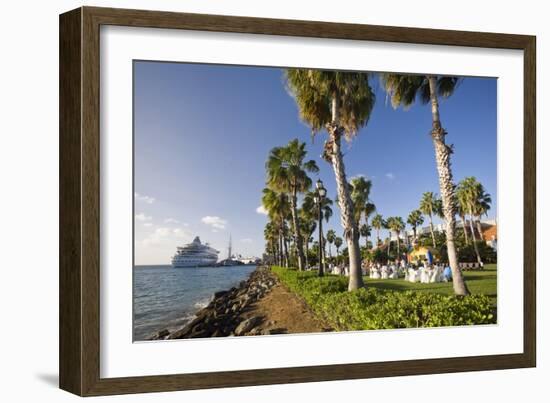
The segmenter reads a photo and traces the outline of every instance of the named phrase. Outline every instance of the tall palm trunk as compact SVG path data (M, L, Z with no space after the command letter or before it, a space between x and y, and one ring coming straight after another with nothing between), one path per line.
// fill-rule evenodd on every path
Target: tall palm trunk
M287 269L290 265L289 250L289 244L287 239L285 238L287 237L283 237L284 254L285 262L285 266Z
M284 266L283 249L283 234L281 229L279 232L279 257L278 255L279 266Z
M430 225L430 229L432 240L433 247L436 248L436 242L434 229L432 215L430 212L429 217Z
M356 290L364 286L361 274L360 262L359 235L359 231L354 219L353 210L353 205L349 193L341 150L340 134L332 135L333 149L332 161L337 183L338 200L341 212L341 222L344 229L344 235L347 241L349 256L349 278L348 291Z
M297 210L297 196L295 188L291 198L291 212L294 230L295 242L296 251L298 259L298 270L300 271L304 270L304 255L302 245L302 238L299 229L299 220Z
M309 235L308 238L305 239L303 243L305 260L305 264L306 270L308 266L309 268L309 260L308 256L309 252Z
M368 232L367 232L365 244L366 250L368 250L368 245L369 237ZM368 218L365 214L365 223L367 227L368 230Z
M465 216L463 215L461 215L461 219L463 228L464 237L466 245L469 244L469 239L467 233L466 223Z
M438 172L441 197L444 217L447 242L447 250L449 262L451 268L453 281L453 288L456 295L468 295L469 291L466 285L459 265L455 243L455 222L454 187L452 174L450 157L452 152L452 148L445 144L445 137L446 133L441 126L438 102L436 91L436 76L428 76L429 83L432 115L432 137L435 150L435 155Z
M332 148L331 159L336 178L338 199L340 209L341 221L348 246L349 260L349 276L348 291L356 290L364 286L361 269L361 261L359 243L359 232L357 224L354 219L354 212L347 181L341 148L341 137L343 133L343 128L338 125L338 101L335 93L333 94L332 101L332 122L327 128L332 144Z
M380 228L377 228L377 245L376 243L377 249L380 243L380 238L379 231L380 233Z
M470 228L471 235L474 243L478 242L477 241L477 235L475 233L473 225L472 219L470 216L470 220L467 220L468 224Z
M399 233L400 232L396 231L397 243L397 254L398 258L400 254L400 240Z
M479 234L480 241L483 241L483 232L481 224L481 217L479 216L477 217L476 218L476 222L477 230Z
M471 214L470 219L470 228L472 233L473 241L474 248L477 260L477 261L481 266L482 262L480 255L477 243L477 237L475 234L473 223L473 217Z
M277 246L273 240L271 243L272 258L272 262L276 262L274 263L277 264Z

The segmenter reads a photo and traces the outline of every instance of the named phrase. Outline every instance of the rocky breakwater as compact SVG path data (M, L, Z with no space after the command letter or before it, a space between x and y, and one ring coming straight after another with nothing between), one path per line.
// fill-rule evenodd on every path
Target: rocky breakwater
M215 293L213 299L208 306L200 310L192 321L180 329L171 332L166 329L158 332L149 339L157 340L216 337L254 335L283 333L284 329L266 329L274 325L268 319L254 314L253 304L267 295L278 282L276 276L266 267L258 267L250 276L248 280L241 282L238 287L234 287L227 291L222 291Z

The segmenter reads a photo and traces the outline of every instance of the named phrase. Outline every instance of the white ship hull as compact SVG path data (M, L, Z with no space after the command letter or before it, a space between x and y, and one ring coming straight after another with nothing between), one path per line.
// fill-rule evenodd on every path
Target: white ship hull
M217 263L217 259L206 259L198 261L197 260L193 260L173 259L172 264L172 266L176 268L193 267L202 267L215 265Z
M201 244L199 236L194 238L193 242L178 248L176 253L172 258L172 266L176 268L185 267L202 267L215 265L218 259L218 251L212 248L207 244Z

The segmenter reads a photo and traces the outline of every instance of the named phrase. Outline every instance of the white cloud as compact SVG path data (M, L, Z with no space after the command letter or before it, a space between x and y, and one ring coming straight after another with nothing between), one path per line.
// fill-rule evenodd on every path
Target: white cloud
M190 234L187 230L180 228L175 228L173 229L172 230L172 234L173 234L178 237L190 236Z
M224 229L227 224L227 220L221 218L217 216L206 216L201 218L201 222L214 228L215 229Z
M143 226L147 227L151 227L153 224L150 222L145 222L144 224L143 222Z
M155 198L153 197L148 196L139 194L140 193L135 192L134 196L137 201L140 201L148 204L152 204L155 200Z
M396 176L395 175L394 173L389 172L385 174L386 178L388 178L390 180L394 180Z
M140 213L135 215L135 219L138 221L142 221L143 222L152 220L152 217L147 215L143 213Z
M239 242L246 243L251 243L254 241L250 238L244 238L239 240L241 241Z
M186 242L191 240L191 235L186 229L178 228L158 227L143 240L143 244L146 246L156 245L179 242Z
M166 223L179 223L179 221L173 218L168 218L163 221Z
M256 208L256 213L264 215L268 215L268 212L263 205L261 205Z
M143 240L143 244L147 246L152 245L156 245L161 244L163 240L164 240L168 237L170 233L170 229L168 228L160 227L162 228L157 228Z

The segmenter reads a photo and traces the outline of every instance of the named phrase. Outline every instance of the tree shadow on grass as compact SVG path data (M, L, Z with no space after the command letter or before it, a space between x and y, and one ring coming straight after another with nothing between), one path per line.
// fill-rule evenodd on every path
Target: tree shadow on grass
M392 283L384 283L368 282L366 287L371 287L383 290L405 291L409 290L413 290L413 288L405 284L397 283L398 282Z
M493 280L497 277L496 273L486 274L485 275L481 274L471 274L469 273L464 276L464 280L468 281L485 280Z
M366 283L367 287L371 287L383 290L404 291L432 291L436 292L439 291L444 290L449 287L451 283L429 283L431 284L412 283L406 282L402 280L384 280L380 281L369 281Z

